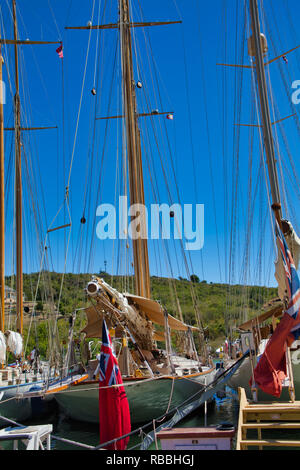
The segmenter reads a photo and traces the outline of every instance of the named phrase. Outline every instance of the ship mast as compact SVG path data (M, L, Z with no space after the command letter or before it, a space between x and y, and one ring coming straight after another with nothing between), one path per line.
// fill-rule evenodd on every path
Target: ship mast
M4 277L4 181L4 161L3 138L3 130L15 130L15 200L16 234L16 298L17 330L21 335L23 332L23 255L22 224L22 183L21 130L31 130L50 129L55 127L31 127L21 128L21 113L19 87L18 46L22 44L25 45L50 44L58 44L60 41L43 41L19 40L18 36L16 0L12 0L12 13L13 19L14 39L0 39L0 45L7 44L14 45L15 61L15 85L14 108L14 128L3 128L3 111L2 104L0 104L0 200L0 257L1 307L4 302L4 296L3 287L5 290ZM4 316L0 323L4 329ZM2 307L2 315L4 315L4 307Z
M3 111L4 89L2 73L3 57L2 58L1 43L0 45L0 304L1 310L0 315L0 331L4 332L5 328L5 212L4 203L5 199L4 188L5 183L4 178L4 115Z
M119 19L118 23L103 24L97 25L88 24L87 26L76 26L66 27L66 29L89 30L94 30L119 29L120 33L121 53L122 81L122 92L124 111L123 115L95 118L98 119L103 119L124 118L126 131L126 140L129 182L130 202L131 206L135 205L139 205L142 211L145 206L142 159L140 135L138 124L138 116L152 116L154 113L146 113L138 115L134 82L131 29L133 27L139 27L165 25L181 23L181 21L131 22L130 15L130 5L129 0L118 0L119 8ZM140 225L139 237L133 237L132 243L133 247L134 268L135 276L135 291L136 295L149 298L151 294L148 249L145 226ZM141 225L144 219L143 214L140 214ZM166 112L157 114L170 114Z
M254 57L258 92L259 93L261 121L263 132L264 143L269 177L272 201L272 207L276 219L281 227L281 207L280 194L277 171L274 144L270 114L265 68L263 56L262 39L263 37L260 30L258 3L258 0L249 0L251 22L252 36L250 39Z
M127 155L129 172L130 205L139 204L144 207L145 203L143 177L142 156L141 152L140 133L138 125L138 120L136 99L134 83L132 52L131 27L129 5L129 0L119 0L119 23L121 42L121 52L122 74L123 78L122 85L124 109L126 132ZM144 297L150 298L150 278L147 239L139 237L132 240L133 248L135 279L135 285L136 295ZM140 227L140 234L144 233L142 227Z
M14 33L15 69L15 85L16 89L14 99L15 125L15 202L16 224L16 300L17 322L17 331L22 334L23 330L23 258L22 235L22 182L21 149L21 134L20 111L19 79L18 62L18 45L17 47L18 36L16 10L16 0L13 0L13 13Z

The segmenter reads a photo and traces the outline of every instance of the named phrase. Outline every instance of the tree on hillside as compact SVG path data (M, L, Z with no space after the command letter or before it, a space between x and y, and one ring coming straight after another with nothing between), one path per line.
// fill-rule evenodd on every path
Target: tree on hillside
M191 282L195 283L199 283L200 281L199 277L197 275L193 274L190 276L190 278Z

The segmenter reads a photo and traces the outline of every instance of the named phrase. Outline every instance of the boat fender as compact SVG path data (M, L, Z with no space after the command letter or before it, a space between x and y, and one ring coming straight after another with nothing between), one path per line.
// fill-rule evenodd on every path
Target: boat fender
M39 386L37 385L33 385L35 386L30 387L29 391L31 392L35 391L39 391L43 389Z
M216 428L217 430L226 431L230 431L235 429L232 423L224 422L222 423L220 423Z

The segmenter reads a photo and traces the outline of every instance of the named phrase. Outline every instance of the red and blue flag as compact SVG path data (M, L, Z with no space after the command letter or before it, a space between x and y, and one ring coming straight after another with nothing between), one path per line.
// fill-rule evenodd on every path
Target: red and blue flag
M102 343L99 364L99 412L100 434L100 444L107 442L127 434L131 432L131 426L129 406L125 391L123 385L121 374L117 360L114 354L111 340L105 320L103 320L102 331ZM106 446L106 449L113 450L125 450L129 440L129 436Z
M296 268L291 253L277 222L276 223L276 235L280 253L282 258L285 275L287 291L287 307L279 323L267 344L265 350L258 360L254 373L254 381L262 391L277 397L280 397L282 389L282 382L287 376L286 350L300 335L300 284Z
M279 245L285 273L286 283L288 298L288 305L286 311L287 314L295 320L296 324L291 330L288 339L289 344L297 339L300 335L300 326L298 323L300 319L299 317L300 315L299 311L300 309L300 284L299 279L295 265L290 250L280 229L276 221L276 232L278 243Z

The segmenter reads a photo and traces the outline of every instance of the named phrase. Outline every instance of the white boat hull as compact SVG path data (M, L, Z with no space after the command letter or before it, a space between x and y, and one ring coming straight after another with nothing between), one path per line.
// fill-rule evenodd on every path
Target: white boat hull
M32 418L33 415L45 413L48 409L48 404L37 395L45 389L45 379L48 372L48 367L47 363L40 363L44 371L43 373L27 372L26 375L18 373L16 369L12 368L10 379L14 384L9 384L10 380L2 381L0 388L0 415L11 420L22 422ZM21 382L16 384L17 379ZM49 401L54 397L49 397Z
M215 369L213 368L204 372L184 377L176 377L173 385L173 380L171 377L152 380L144 380L140 379L133 381L125 382L125 389L129 404L131 417L131 422L135 424L148 422L165 414L167 410L171 410L180 405L185 401L191 399L195 399L194 395L201 391L204 387L206 382L208 385L213 379L215 375ZM70 387L68 390L57 393L55 397L62 411L69 417L76 420L92 423L99 423L99 390L97 381L87 381Z
M31 391L33 387L39 386L39 382L34 382L32 383L27 383L16 385L12 385L5 387L0 387L0 392L3 393L2 398L0 402L0 415L7 418L17 421L24 421L28 419L32 416L32 405L31 398L15 398L20 394L22 394Z
M253 398L251 390L249 383L252 373L251 362L249 357L244 360L244 361L234 375L230 378L228 382L228 386L236 390L240 387L245 389L246 395L249 400ZM295 400L300 400L300 349L291 352L291 358L293 374L294 381L295 395ZM258 395L258 401L274 401L274 397L259 390ZM283 401L289 401L290 399L288 388L283 388L281 396L278 400Z

